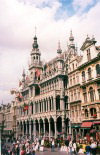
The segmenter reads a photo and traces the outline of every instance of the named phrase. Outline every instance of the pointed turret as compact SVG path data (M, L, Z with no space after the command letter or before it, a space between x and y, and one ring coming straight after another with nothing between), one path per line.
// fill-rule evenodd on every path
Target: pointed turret
M61 46L60 47L60 42L59 40L58 45L57 53L60 54L62 53Z
M72 32L72 29L70 32L69 43L70 41L69 45L71 48L75 48L74 39Z

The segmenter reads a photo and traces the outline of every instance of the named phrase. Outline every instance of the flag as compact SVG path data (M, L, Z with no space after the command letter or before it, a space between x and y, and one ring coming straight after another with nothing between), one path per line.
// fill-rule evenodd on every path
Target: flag
M20 92L17 92L16 95L16 97L18 101L22 101L23 96L22 95Z
M12 95L16 93L16 91L17 90L13 89L10 91L11 95Z
M36 77L39 77L40 75L40 70L38 69L36 69L35 73Z
M26 112L24 111L28 110L28 105L24 103L23 111Z

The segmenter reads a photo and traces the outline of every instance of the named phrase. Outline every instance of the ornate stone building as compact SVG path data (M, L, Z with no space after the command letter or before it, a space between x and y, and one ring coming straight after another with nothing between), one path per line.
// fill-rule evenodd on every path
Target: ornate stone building
M9 138L7 139L15 137L16 131L16 116L14 108L15 110L15 104L13 101L12 103L4 104L6 105L2 104L0 107L0 124L2 127L2 138L6 139Z
M95 45L95 40L87 37L81 49L83 52L83 56L79 56L76 48L74 44L74 38L71 31L69 39L69 43L68 47L65 52L62 53L59 42L57 53L57 57L45 64L41 60L41 53L38 45L36 36L34 37L34 41L32 45L32 50L30 55L31 57L31 63L29 66L29 73L27 76L23 70L22 88L16 101L17 107L17 136L28 135L35 137L45 136L46 137L53 137L57 138L60 134L61 136L73 134L72 135L82 134L88 132L84 130L86 124L87 127L88 122L91 122L91 126L88 127L89 130L92 126L96 126L98 129L98 124L100 124L100 48Z

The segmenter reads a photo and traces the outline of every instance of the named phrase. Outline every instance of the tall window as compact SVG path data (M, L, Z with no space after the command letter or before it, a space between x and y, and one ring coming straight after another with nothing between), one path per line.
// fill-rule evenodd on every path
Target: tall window
M84 99L84 103L88 102L87 101L87 93L85 93L87 92L83 93Z
M90 111L91 116L94 116L92 115L97 114L96 109L95 108L91 108Z
M88 68L88 79L91 79L91 68Z
M89 110L85 109L85 116L87 119L88 115L88 111Z
M98 89L98 93L99 99L100 101L100 89Z
M74 100L77 100L76 91L75 89L74 92Z
M100 76L100 64L97 64L96 67L96 72L97 76Z
M83 89L84 102L85 104L87 101L87 95L86 88Z
M85 81L85 71L83 71L82 74L82 81Z
M70 87L72 84L72 77L70 77Z
M90 95L90 99L92 103L94 100L94 91L92 87L90 87L89 91Z
M73 84L75 84L75 74L73 77Z
M89 50L88 48L87 53L87 57L88 61L91 60L90 48Z
M56 96L56 110L60 110L60 96L58 96L60 95Z

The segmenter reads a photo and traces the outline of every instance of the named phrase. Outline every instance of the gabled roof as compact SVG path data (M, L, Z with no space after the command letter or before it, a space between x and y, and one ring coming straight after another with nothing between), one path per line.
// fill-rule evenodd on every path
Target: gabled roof
M87 35L87 37L85 41L80 49L83 51L88 47L91 46L91 45L96 43L95 39L94 38L90 39Z

